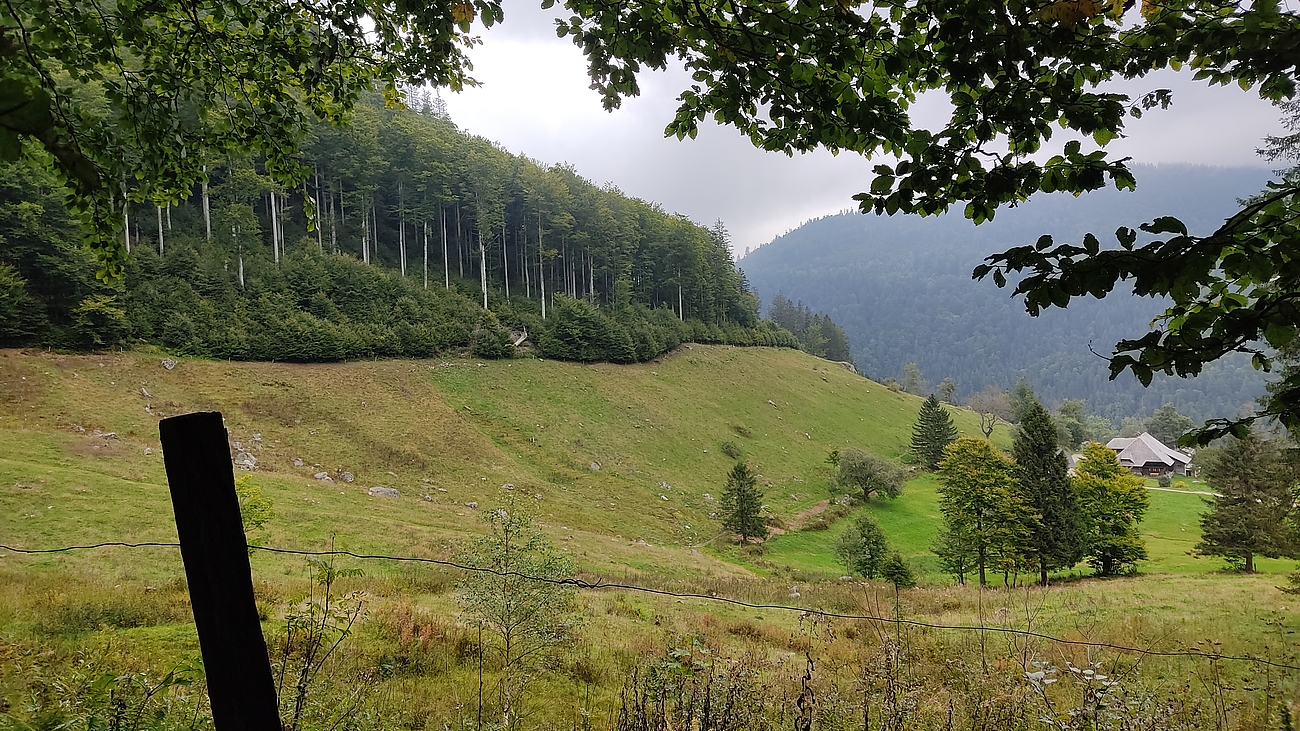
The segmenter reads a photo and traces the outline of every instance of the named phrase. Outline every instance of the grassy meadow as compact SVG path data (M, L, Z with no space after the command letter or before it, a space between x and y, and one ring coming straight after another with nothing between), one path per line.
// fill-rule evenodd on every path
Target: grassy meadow
M1106 665L1149 728L1272 728L1297 688L1294 672L1241 663L1141 656L998 634L993 627L1031 629L1073 639L1161 649L1207 649L1296 662L1294 598L1276 590L1293 562L1261 560L1262 575L1228 575L1218 560L1192 557L1204 486L1189 481L1182 492L1151 490L1152 507L1141 528L1152 557L1137 576L1098 582L1077 569L1048 589L958 587L935 571L929 547L940 525L934 477L917 473L897 500L874 499L866 506L922 578L923 587L895 594L884 586L843 580L830 548L852 516L821 530L803 530L832 497L827 453L849 445L900 458L921 401L796 351L694 345L640 366L583 365L531 359L394 361L301 365L183 360L168 371L155 351L75 355L0 350L0 544L36 548L111 541L176 540L157 436L160 417L197 410L221 410L232 437L259 460L253 478L274 507L274 516L251 540L273 546L445 558L483 529L482 512L510 500L528 507L540 527L584 575L663 589L825 609L841 613L990 627L988 633L946 632L860 619L823 620L790 612L608 589L578 593L580 624L561 656L537 675L516 725L523 728L632 728L624 689L691 656L693 672L751 699L742 729L790 726L809 660L815 660L816 728L862 728L862 704L911 728L1040 728L1046 702L1063 712L1096 697L1068 677L1044 697L1023 679L1036 662ZM93 680L101 669L146 684L198 654L179 555L173 548L107 549L59 554L0 556L0 728L20 728L53 707L68 717L93 704ZM308 728L478 728L478 642L456 603L456 573L436 567L351 561L364 575L342 579L336 590L363 603L364 617L312 689L320 711ZM760 548L732 545L711 516L733 460L722 451L729 442L760 475L767 506L785 528ZM303 559L255 552L250 562L272 652L310 583ZM122 702L173 703L203 717L195 696L180 686L146 701L121 689ZM963 434L978 435L977 415L957 409L953 414ZM370 496L372 486L396 487L401 498ZM347 722L329 720L330 708L349 708ZM365 689L356 706L340 700ZM501 672L488 664L489 688Z

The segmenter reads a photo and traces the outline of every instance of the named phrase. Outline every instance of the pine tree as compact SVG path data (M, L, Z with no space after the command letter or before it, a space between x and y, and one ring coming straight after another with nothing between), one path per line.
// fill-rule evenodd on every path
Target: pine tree
M1282 462L1277 444L1249 430L1244 438L1231 438L1226 445L1206 455L1205 480L1218 496L1206 501L1212 510L1201 517L1202 538L1195 548L1198 553L1223 557L1235 568L1252 574L1256 555L1274 558L1300 556L1300 545L1290 520L1293 512L1293 500L1288 488L1292 481Z
M1021 409L1020 427L1012 446L1022 495L1040 517L1033 527L1030 556L1038 567L1041 585L1047 586L1049 571L1071 567L1083 558L1085 544L1082 522L1074 488L1067 474L1068 467L1065 455L1059 448L1057 429L1050 416L1039 402L1031 396Z
M1090 443L1084 447L1084 456L1076 466L1075 488L1084 522L1087 561L1102 577L1120 574L1136 562L1148 558L1146 549L1135 525L1141 521L1150 504L1149 497L1143 481L1121 465L1115 452L1098 443Z
M758 489L756 479L744 462L738 462L730 472L722 494L722 503L725 513L723 523L725 528L741 536L743 542L747 542L752 538L767 538L768 532L761 515L761 493Z
M870 515L864 513L840 536L835 545L835 554L848 571L872 579L881 574L888 555L887 539L879 525Z
M940 467L939 504L951 545L962 547L972 559L971 566L978 574L981 586L986 585L986 570L991 565L1008 570L1018 562L1031 536L1030 527L1037 517L1033 509L1021 497L1015 479L1015 465L987 440L964 437L956 440L948 447Z
M950 415L932 393L923 404L920 410L912 433L911 450L929 470L936 470L944 456L944 449L957 438L958 433Z

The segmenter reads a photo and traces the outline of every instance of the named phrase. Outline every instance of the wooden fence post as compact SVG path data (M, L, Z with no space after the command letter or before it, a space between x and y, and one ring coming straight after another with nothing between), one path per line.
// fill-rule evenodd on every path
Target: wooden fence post
M256 609L246 542L234 482L227 432L220 412L200 412L164 419L159 425L165 467L175 513L184 566L203 658L214 725L217 731L281 731L277 698L267 651Z

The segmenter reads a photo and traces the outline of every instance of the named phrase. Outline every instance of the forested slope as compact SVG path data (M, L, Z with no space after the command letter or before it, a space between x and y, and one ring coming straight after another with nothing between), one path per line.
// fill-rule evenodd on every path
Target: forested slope
M1106 362L1089 350L1108 355L1116 341L1145 333L1149 321L1164 308L1160 301L1118 293L1101 301L1081 300L1031 319L1021 304L989 281L972 281L971 271L985 255L1033 242L1046 232L1060 241L1079 241L1088 230L1113 243L1113 231L1120 225L1136 226L1159 215L1178 215L1195 232L1208 233L1233 212L1236 199L1261 190L1268 176L1266 170L1170 166L1139 166L1137 192L1100 191L1077 198L1063 195L1047 196L999 213L995 221L976 227L956 213L930 218L841 214L812 221L749 254L739 263L757 292L768 302L779 293L828 314L848 332L855 363L873 378L901 377L904 364L916 362L931 385L948 376L955 380L959 400L992 383L1006 389L1024 376L1048 403L1065 398L1086 398L1091 409L1118 422L1121 416L1146 415L1166 401L1197 419L1229 415L1262 392L1263 377L1242 358L1212 364L1199 379L1159 378L1146 390L1129 373L1109 382Z
M0 165L0 345L38 344L60 348L112 347L139 341L161 344L180 354L244 360L324 361L376 357L424 357L452 348L470 347L481 357L507 356L523 332L543 355L568 360L630 362L646 360L687 341L797 347L792 335L758 318L759 302L732 261L723 226L707 229L608 187L598 188L567 166L546 167L458 130L436 104L425 98L404 109L388 108L377 95L362 101L348 127L319 126L305 146L306 163L317 173L298 191L278 188L257 158L233 157L208 161L209 180L183 201L138 201L124 213L128 257L124 279L108 284L94 280L95 264L79 244L80 231L62 203L57 182L38 165Z

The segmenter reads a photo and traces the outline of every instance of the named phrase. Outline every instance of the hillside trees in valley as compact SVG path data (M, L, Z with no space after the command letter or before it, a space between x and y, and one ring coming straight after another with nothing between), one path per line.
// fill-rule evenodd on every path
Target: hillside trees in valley
M911 451L926 468L931 470L938 469L941 461L945 458L945 449L959 436L950 414L934 395L930 395L922 404L913 428L910 446Z
M1230 437L1224 445L1201 452L1206 482L1217 496L1206 500L1210 510L1201 517L1202 537L1194 549L1201 554L1223 557L1233 568L1250 573L1255 571L1254 559L1258 556L1274 558L1300 556L1300 544L1292 518L1295 508L1291 489L1295 482L1294 471L1281 454L1276 442L1251 429L1241 437Z
M928 218L842 214L814 220L749 253L739 264L760 293L780 291L815 310L829 312L852 340L854 363L865 373L902 380L905 363L919 363L932 384L950 376L955 381L957 401L963 402L989 385L1008 391L1022 375L1030 379L1043 403L1053 407L1065 399L1085 399L1091 412L1119 426L1125 416L1147 416L1164 403L1175 403L1181 412L1197 420L1232 414L1262 393L1265 377L1242 356L1219 361L1193 380L1157 375L1149 388L1128 373L1109 381L1108 363L1088 348L1104 355L1111 344L1142 330L1165 306L1158 298L1124 297L1072 302L1066 310L1052 309L1033 319L1019 302L987 282L971 281L970 271L986 253L1018 241L1032 241L1044 231L1083 233L1090 229L1113 230L1124 223L1169 211L1196 228L1213 228L1232 212L1235 199L1251 195L1268 180L1264 168L1229 169L1163 165L1134 167L1139 185L1136 192L1097 191L1081 197L1049 196L1030 200L977 227L956 212Z
M1085 549L1084 530L1074 487L1067 474L1066 456L1058 447L1057 427L1041 404L1031 398L1024 408L1012 450L1021 494L1032 511L1037 514L1037 519L1030 524L1029 559L1038 566L1040 585L1047 586L1050 571L1071 567L1082 559Z
M781 327L791 332L799 340L800 348L813 355L841 362L853 362L848 338L843 329L826 314L816 314L802 302L794 303L779 292L773 299L767 310L768 318Z
M77 226L54 194L59 183L47 172L20 164L0 164L0 184L13 193L0 208L0 261L15 270L5 275L12 289L20 279L41 307L19 309L1 325L9 344L38 342L63 347L93 347L94 334L77 332L72 310L93 294L108 297L82 316L83 331L115 309L125 314L119 337L157 343L182 353L236 359L310 360L429 355L453 347L471 347L481 357L499 357L512 351L507 328L527 332L541 354L559 359L643 361L687 341L794 347L794 337L758 317L758 300L732 263L722 228L707 229L609 188L597 188L568 167L547 168L460 131L444 116L416 109L387 108L374 93L361 99L349 126L319 125L303 148L314 175L299 188L286 188L268 173L262 158L234 155L208 161L206 183L163 211L151 205L128 205L124 279L112 287L96 282L84 252L76 252Z

